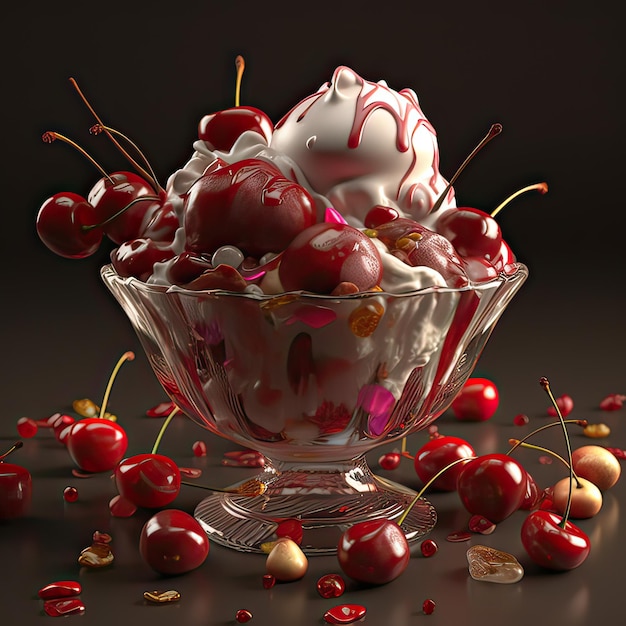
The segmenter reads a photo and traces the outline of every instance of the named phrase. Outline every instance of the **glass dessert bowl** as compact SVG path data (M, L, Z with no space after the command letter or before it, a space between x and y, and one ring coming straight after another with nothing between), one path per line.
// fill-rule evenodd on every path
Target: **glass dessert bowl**
M367 292L338 297L295 292L276 296L220 291L197 291L144 283L134 278L121 278L109 264L102 269L102 278L127 315L165 392L188 417L207 430L265 455L266 465L256 478L263 491L253 496L237 492L237 484L228 493L216 492L201 500L194 513L214 542L242 551L262 552L261 544L275 539L278 526L287 520L297 520L303 531L302 550L308 554L335 553L340 534L352 523L381 517L397 520L416 495L412 490L373 474L364 455L378 446L395 441L430 425L446 410L471 373L498 319L528 276L526 266L514 262L494 280L460 289L433 287L402 294ZM419 540L436 524L436 509L423 497L401 524L409 542Z

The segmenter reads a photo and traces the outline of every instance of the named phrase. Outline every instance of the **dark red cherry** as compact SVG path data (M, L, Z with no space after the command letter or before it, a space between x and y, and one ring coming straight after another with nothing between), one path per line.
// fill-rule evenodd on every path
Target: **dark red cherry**
M408 566L410 555L408 543L404 533L396 523L385 519L375 519L354 524L345 530L338 543L337 556L340 566L345 574L354 580L362 583L378 585L388 583L402 574Z
M181 478L180 472L176 463L168 457L160 454L139 454L122 460L117 466L114 474L117 487L120 495L137 506L147 508L160 508L168 505L175 500L180 490Z
M122 243L119 247L112 250L110 254L111 262L118 275L125 277L134 277L145 282L152 273L155 263L167 261L176 255L169 242L158 242L145 238L139 238Z
M544 510L537 510L528 515L521 527L521 538L523 546L533 562L547 569L562 571L574 569L583 563L590 551L590 541L587 535L577 526L569 521L563 522L563 518L556 513Z
M88 202L93 205L96 213L96 223L101 224L118 213L138 198L146 196L153 199L136 202L113 220L103 225L103 230L114 243L120 244L126 241L139 237L145 226L145 219L146 213L156 197L154 189L145 179L131 172L121 171L112 173L109 177L101 177L90 191L87 197Z
M450 286L455 287L467 286L468 278L461 259L452 245L446 238L419 223L407 218L400 218L385 223L376 228L377 237L387 246L389 250L411 266L428 266L438 271Z
M502 236L499 224L488 214L478 209L467 207L446 209L440 216L436 224L436 231L449 240L460 255L466 257L481 256L491 261L499 255L501 246Z
M103 231L99 228L90 228L99 222L94 207L84 198L77 194L70 192L60 192L47 199L40 208L36 219L36 230L42 242L54 253L63 257L76 259L88 257L97 251L102 241Z
M296 235L316 222L316 210L313 198L306 189L285 177L276 166L260 159L245 159L230 165L212 164L190 190L185 202L185 214L184 223L187 249L193 252L211 254L221 246L232 245L240 249L245 256L259 258L267 253L283 251Z
M464 506L470 513L481 515L496 524L504 520L520 508L525 498L527 486L527 475L525 469L513 458L504 454L494 453L480 456L464 464L459 474L457 484L457 491Z
M140 534L139 548L141 556L148 565L157 572L168 575L183 574L199 567L207 558L209 551L209 541L206 533L198 521L191 515L181 510L175 509L165 509L156 513L145 523Z
M127 433L117 423L105 418L86 418L76 421L71 427L66 440L66 445L71 458L81 470L88 472L101 472L113 470L124 456L128 445Z
M329 294L342 282L352 283L361 291L366 291L378 285L382 276L382 262L377 248L370 238L358 229L346 224L324 222L311 226L297 235L283 253L278 271L282 286L286 291L303 290L321 294Z
M273 131L273 124L269 117L258 108L247 106L238 106L204 116L198 124L198 138L208 143L211 150L230 151L237 139L246 131L252 131L258 134L269 145Z
M380 205L375 205L366 215L364 221L364 226L367 228L374 229L385 223L398 218L399 214L397 210L391 207Z
M148 238L156 241L169 242L173 241L176 232L180 225L179 219L171 202L167 201L163 202L159 200L148 204L145 210L145 215L142 224L141 231L137 234L141 237Z
M32 478L30 472L20 465L5 462L3 459L15 450L23 445L20 440L6 452L0 456L0 520L12 519L24 516L29 512L32 498Z
M478 377L471 377L466 382L459 393L453 401L451 407L456 418L462 421L485 421L491 418L496 411L499 405L499 392L494 382L486 378Z
M416 453L414 459L414 468L421 481L425 484L429 481L439 472L455 461L464 458L470 459L476 455L472 446L464 439L453 436L440 436L426 442ZM457 480L464 463L457 463L441 474L432 484L433 488L445 491L455 491L457 487Z
M166 277L172 284L179 285L184 285L199 277L203 272L212 268L211 259L209 255L204 255L188 251L184 251L171 259L167 264Z

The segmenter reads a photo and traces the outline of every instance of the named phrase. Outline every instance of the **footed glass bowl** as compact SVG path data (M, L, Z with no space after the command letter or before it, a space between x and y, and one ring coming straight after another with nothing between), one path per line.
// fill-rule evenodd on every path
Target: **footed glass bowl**
M415 496L412 490L372 474L364 455L377 446L398 440L431 424L446 410L471 373L498 319L527 276L527 267L517 263L491 282L465 289L429 288L405 294L363 293L339 297L294 293L273 296L214 291L196 291L147 284L132 278L121 278L109 264L102 269L101 276L132 322L157 378L168 395L189 418L208 430L265 456L267 462L258 477L259 495L248 495L240 485L233 485L228 493L216 492L201 500L194 513L214 542L242 551L262 552L261 545L276 538L280 524L302 525L302 548L306 554L334 553L341 533L352 523L382 517L398 519ZM409 542L416 541L432 529L437 519L433 506L423 497L401 524Z

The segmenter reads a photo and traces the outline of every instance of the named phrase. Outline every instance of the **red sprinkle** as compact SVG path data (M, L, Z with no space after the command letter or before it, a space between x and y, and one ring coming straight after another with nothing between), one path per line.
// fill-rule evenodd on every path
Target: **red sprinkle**
M48 600L44 602L44 610L46 614L52 617L59 617L69 615L81 614L85 612L85 605L79 598L72 598L70 599L62 599Z
M148 417L167 417L176 407L175 403L171 402L164 402L152 407L145 412Z
M249 610L245 609L241 609L237 611L235 618L238 623L245 623L251 620L253 616L251 612Z
M560 411L562 416L565 417L570 414L574 407L574 402L570 395L564 394L556 399L556 403ZM547 409L547 413L549 416L556 417L557 415L556 409L552 405Z
M483 516L479 515L473 515L470 519L469 523L469 527L470 531L486 535L493 533L496 528L496 524L495 524Z
M64 488L63 497L66 502L71 503L77 501L79 496L78 491L75 487L71 486Z
M427 599L423 602L422 609L423 613L427 615L429 615L433 613L435 609L436 605L436 603L431 599Z
M33 419L26 417L22 417L17 420L17 430L20 437L27 438L31 438L35 436L38 430L38 424Z
M424 557L429 558L435 555L438 551L438 546L436 542L431 539L427 539L420 544L420 548L421 552Z
M271 574L265 574L262 579L262 583L264 588L266 589L270 589L274 587L276 583L276 577Z
M205 442L200 440L193 443L192 448L193 454L197 457L205 457L207 454L207 447Z
M605 411L613 411L621 409L625 400L626 400L626 395L618 394L610 394L603 399L600 403L599 408Z
M528 424L530 420L528 416L524 414L517 414L513 419L513 421L514 425L519 426L523 426Z
M48 600L71 597L81 594L82 589L81 585L78 581L63 580L51 583L45 586L38 591L38 597L44 600Z

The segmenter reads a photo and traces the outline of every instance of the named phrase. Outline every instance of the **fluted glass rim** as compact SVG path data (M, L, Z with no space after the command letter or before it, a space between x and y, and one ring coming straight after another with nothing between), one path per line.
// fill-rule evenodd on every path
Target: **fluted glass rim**
M155 283L147 283L133 276L125 277L120 275L110 263L103 266L99 272L104 281L116 280L126 285L147 293L162 294L174 293L188 296L219 297L239 298L263 303L273 301L279 298L303 299L322 302L339 301L353 301L380 297L407 298L432 294L461 293L471 291L488 291L510 281L528 278L528 268L523 262L515 262L507 265L507 271L502 271L494 278L488 281L480 282L471 282L461 287L454 287L435 285L405 292L375 291L364 291L355 293L340 295L321 294L299 290L281 292L277 294L269 294L254 292L238 292L221 289L192 290L176 285L166 285Z

